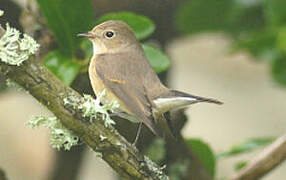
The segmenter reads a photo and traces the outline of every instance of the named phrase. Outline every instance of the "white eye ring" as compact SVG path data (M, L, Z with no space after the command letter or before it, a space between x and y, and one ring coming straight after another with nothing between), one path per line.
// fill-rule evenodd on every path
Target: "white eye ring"
M115 37L115 33L112 31L109 30L105 32L104 35L106 38L110 39L114 37Z

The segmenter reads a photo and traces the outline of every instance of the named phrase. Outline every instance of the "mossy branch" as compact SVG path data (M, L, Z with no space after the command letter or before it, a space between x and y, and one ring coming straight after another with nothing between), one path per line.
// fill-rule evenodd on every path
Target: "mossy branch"
M72 89L64 84L58 79L45 67L33 58L23 62L20 66L10 65L0 61L0 72L13 81L20 85L41 103L49 109L60 120L63 125L74 133L93 150L101 154L103 159L117 172L126 179L153 179L157 180L162 179L169 179L162 171L161 168L137 151L135 147L130 144L111 126L106 127L103 121L100 120L91 122L86 120L80 109L76 109L65 104L64 100L70 97L71 95L78 99L82 99L82 96Z

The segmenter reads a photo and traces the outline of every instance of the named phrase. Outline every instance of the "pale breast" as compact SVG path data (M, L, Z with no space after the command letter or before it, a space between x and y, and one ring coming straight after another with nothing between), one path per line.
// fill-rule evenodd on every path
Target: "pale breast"
M122 103L112 92L108 90L108 87L105 87L105 86L97 74L95 66L96 62L96 57L97 56L93 57L90 63L89 68L89 75L92 87L95 94L97 95L103 91L104 90L106 90L106 94L102 100L102 102L103 104L111 102L115 100L119 103L120 107L119 109L122 111L126 112L130 114L133 114L127 109L129 108L126 108L125 104Z

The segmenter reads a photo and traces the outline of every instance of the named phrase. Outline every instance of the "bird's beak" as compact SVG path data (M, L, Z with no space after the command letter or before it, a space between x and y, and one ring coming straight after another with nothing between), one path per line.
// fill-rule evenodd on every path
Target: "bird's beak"
M89 33L81 33L76 36L80 37L89 38L94 38L95 37L92 33L88 32Z

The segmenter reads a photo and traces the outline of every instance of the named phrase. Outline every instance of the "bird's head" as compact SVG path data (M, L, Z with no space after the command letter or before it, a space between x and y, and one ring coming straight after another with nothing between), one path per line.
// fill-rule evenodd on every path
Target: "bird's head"
M133 31L132 30L125 22L116 20L111 20L100 24L94 27L92 30L87 33L80 34L77 36L81 37L85 37L89 39L93 44L94 52L94 54L111 53L115 52L119 52L123 50L131 45L138 44L138 40L137 40Z

